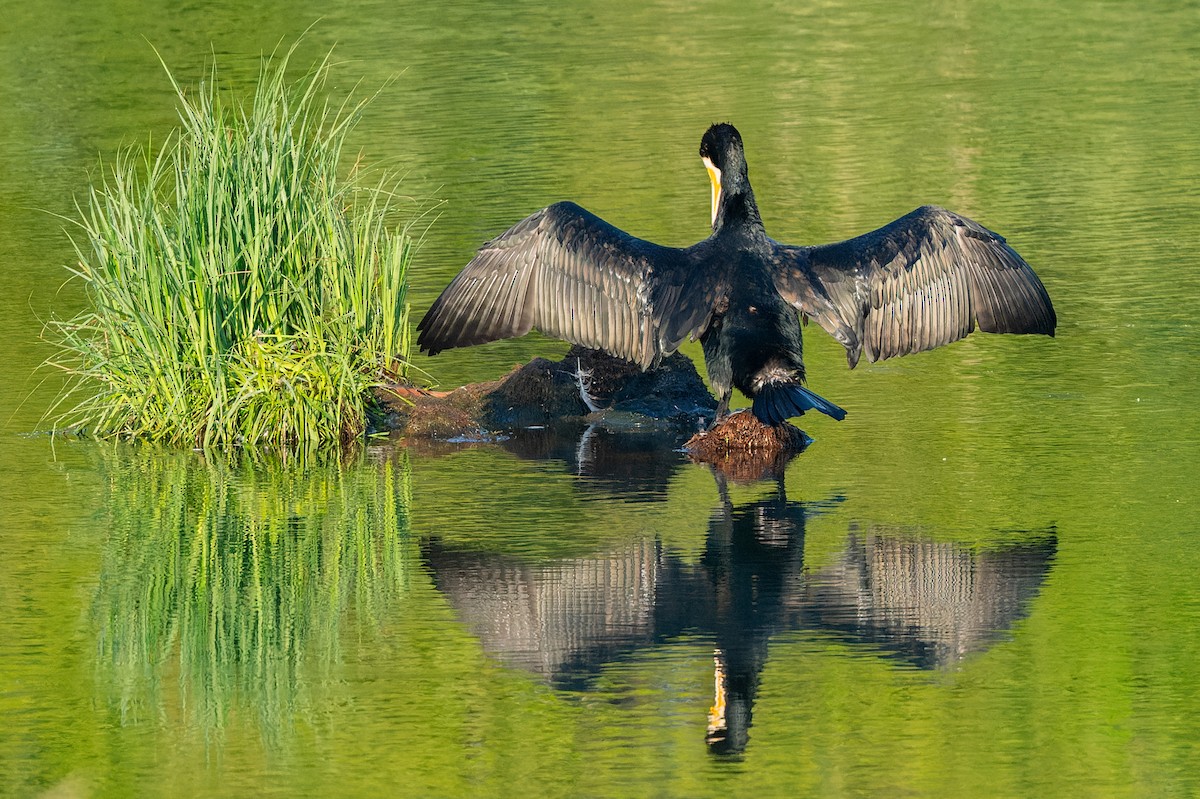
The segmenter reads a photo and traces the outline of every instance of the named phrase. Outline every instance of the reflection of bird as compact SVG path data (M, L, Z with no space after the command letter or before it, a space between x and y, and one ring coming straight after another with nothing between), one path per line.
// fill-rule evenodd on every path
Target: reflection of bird
M841 555L826 551L818 568L805 561L806 527L815 515L835 512L847 498L837 495L818 501L789 501L782 479L771 496L736 505L720 472L715 475L720 501L707 520L702 550L685 556L655 537L630 532L598 552L559 558L527 557L518 550L505 554L491 549L500 542L453 543L432 536L419 544L423 563L437 590L480 640L483 648L503 661L541 675L558 688L590 691L604 666L651 646L693 651L711 646L714 694L704 734L711 753L736 755L746 749L772 640L783 631L799 631L826 649L832 633L861 651L896 659L923 669L954 669L968 654L984 652L1026 615L1053 565L1057 545L1053 530L988 535L989 547L969 547L946 540L947 531L914 531L873 524L852 523ZM597 452L609 451L588 463L589 476L620 487L637 461L619 439L641 442L642 435L611 436L597 429ZM656 460L642 460L634 471L659 471L663 487L672 472L660 452ZM555 458L574 449L574 443L546 444L541 448ZM663 501L666 490L637 499ZM630 494L612 497L626 510ZM589 491L589 502L609 502Z
M704 133L699 150L712 182L712 235L689 248L670 248L632 237L569 201L544 208L485 245L441 294L420 323L419 346L430 353L521 335L535 327L550 335L627 358L647 368L691 337L701 339L711 382L719 397L718 419L726 413L733 386L754 400L753 412L771 425L814 408L840 420L846 412L806 389L799 313L816 321L845 346L851 369L864 352L871 361L926 350L960 339L973 331L1054 334L1057 319L1044 287L1028 264L999 236L972 221L941 208L925 206L873 232L840 243L815 247L783 245L767 237L751 190L741 136L731 124L717 124Z

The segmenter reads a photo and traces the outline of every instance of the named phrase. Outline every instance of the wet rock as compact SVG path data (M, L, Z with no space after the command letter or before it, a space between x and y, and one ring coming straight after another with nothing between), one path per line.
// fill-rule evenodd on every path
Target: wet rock
M675 450L689 433L710 424L717 405L690 360L676 352L657 368L645 372L624 360L575 346L558 362L538 357L494 381L470 384L451 391L436 392L398 385L378 394L383 407L382 428L396 431L414 446L455 449L465 444L492 442L519 449L567 440L577 460L584 449L580 442L596 426L614 434L636 433L641 438L654 432L653 443L642 441L636 446ZM759 422L750 411L732 413L713 428L693 435L683 446L693 461L709 464L727 478L740 482L779 478L791 458L803 451L811 439L790 423L772 427Z
M536 358L512 372L484 396L481 408L481 423L491 429L510 429L548 423L557 419L582 416L589 412L582 400L573 370L566 368L565 361L553 362L543 358Z
M599 351L575 346L557 363L538 358L510 373L488 397L483 410L484 425L496 429L510 429L548 423L564 418L598 415L619 425L633 421L625 418L631 415L641 418L636 423L654 422L692 427L711 422L716 403L688 358L676 353L663 360L660 366L646 371L629 362Z
M634 364L594 350L574 346L560 362L537 357L498 380L467 385L450 392L432 392L398 385L377 394L384 408L382 425L411 437L448 440L466 437L487 437L489 433L553 424L566 419L584 419L620 429L652 427L692 430L710 423L717 405L689 359L677 353L665 359L659 367L644 372Z

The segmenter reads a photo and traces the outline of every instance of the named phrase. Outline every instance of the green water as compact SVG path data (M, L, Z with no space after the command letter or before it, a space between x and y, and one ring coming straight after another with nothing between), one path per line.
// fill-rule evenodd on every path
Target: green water
M1182 796L1200 794L1200 415L1197 411L1200 289L1200 7L1183 3L522 4L193 4L170 10L145 4L44 2L7 9L0 30L0 347L0 795L365 796ZM150 44L185 82L201 79L211 52L235 83L257 73L257 56L313 24L298 61L336 49L340 91L392 82L371 105L352 142L368 161L401 168L423 208L442 198L413 277L415 319L480 242L548 202L570 198L637 235L680 246L706 235L709 195L695 148L707 123L729 119L741 129L767 231L784 242L819 243L867 231L923 203L942 203L999 231L1037 268L1060 314L1056 340L977 336L938 351L847 371L840 347L814 326L806 329L811 387L849 410L847 420L804 419L815 443L789 466L785 482L726 486L670 449L604 435L548 443L532 433L501 445L407 451L385 442L332 463L302 465L105 445L40 436L59 378L43 369L42 319L73 315L84 299L64 278L71 251L63 228L100 157L173 127L172 93ZM534 336L417 361L444 386L493 377L533 355L560 355L566 345Z

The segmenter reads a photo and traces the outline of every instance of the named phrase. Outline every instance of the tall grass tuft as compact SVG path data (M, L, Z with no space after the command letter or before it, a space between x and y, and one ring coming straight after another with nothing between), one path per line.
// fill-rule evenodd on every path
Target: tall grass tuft
M364 433L372 388L405 377L408 348L406 290L413 245L408 225L394 223L396 195L390 175L367 185L358 164L342 165L343 146L366 101L333 105L323 95L330 68L328 57L294 83L284 78L292 50L264 60L252 101L240 103L218 88L216 68L195 91L186 91L167 70L178 97L181 126L159 149L128 147L81 205L74 275L84 283L94 307L69 321L51 321L61 353L53 362L74 376L56 409L78 402L60 421L100 435L138 437L181 446L218 447L253 444L304 448L354 440Z

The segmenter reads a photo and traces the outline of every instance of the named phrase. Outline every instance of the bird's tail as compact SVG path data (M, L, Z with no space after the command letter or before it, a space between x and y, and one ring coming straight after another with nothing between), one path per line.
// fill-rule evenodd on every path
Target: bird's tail
M767 382L758 391L753 402L752 411L759 420L766 424L775 425L783 422L790 418L804 414L808 410L815 409L839 421L845 418L845 410L814 393L798 382Z

